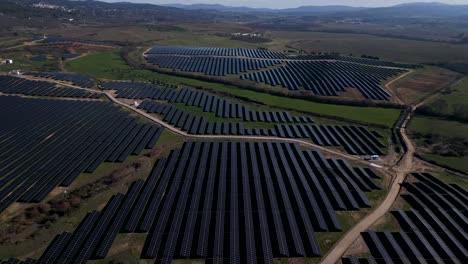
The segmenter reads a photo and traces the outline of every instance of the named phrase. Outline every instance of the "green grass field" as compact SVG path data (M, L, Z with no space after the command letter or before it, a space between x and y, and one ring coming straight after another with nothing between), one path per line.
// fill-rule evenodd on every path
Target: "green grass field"
M427 153L422 155L425 159L435 162L438 164L447 166L456 170L468 173L468 156L462 157L446 157L439 155ZM466 187L467 181L462 181L460 182L464 183L466 189Z
M440 142L446 142L447 139L452 139L452 141L468 141L468 124L454 121L449 121L426 117L417 116L412 121L409 128L411 133L418 133L424 135L433 135L441 137L435 140L445 140ZM418 151L423 158L444 166L468 173L468 155L456 157L439 155L438 152L427 151L426 149L422 148ZM420 138L415 141L420 146L424 145Z
M56 63L52 61L33 61L25 56L18 53L15 53L11 55L6 55L5 57L13 59L14 64L0 64L0 72L6 72L14 70L29 71L57 71Z
M169 84L183 84L196 87L202 87L217 92L248 98L267 105L290 109L297 111L304 111L319 114L340 117L373 124L384 125L391 127L399 115L400 111L395 109L388 109L372 107L361 107L337 105L319 103L296 99L287 98L243 89L234 86L202 81L188 78L172 76L158 73L148 70L133 69L122 60L117 52L101 52L68 62L66 65L66 71L85 74L98 79L112 79L142 81L149 81L160 80Z
M297 111L304 111L319 114L341 117L353 120L388 126L391 127L400 114L400 110L371 107L364 107L348 106L328 104L318 103L299 99L287 98L279 96L247 90L231 86L216 86L210 85L206 87L215 91L231 94L247 98L269 105L291 109Z
M428 105L430 107L435 111L435 104L437 104L437 101L441 100L447 104L441 109L437 109L443 114L451 115L454 114L455 106L458 105L468 105L468 77L466 77L451 88L449 93L440 95L432 100Z
M411 132L414 132L424 134L431 134L451 138L461 138L468 141L468 124L454 121L449 121L433 118L421 116L417 116L412 120L409 128Z

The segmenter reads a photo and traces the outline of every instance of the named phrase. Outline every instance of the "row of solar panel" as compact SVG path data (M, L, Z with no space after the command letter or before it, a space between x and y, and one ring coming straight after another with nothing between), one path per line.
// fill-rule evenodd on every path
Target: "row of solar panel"
M290 257L317 256L321 254L315 235L316 231L334 232L342 230L334 210L346 210L348 205L355 203L351 208L370 207L368 203L360 205L367 199L360 186L362 182L378 177L368 168L353 168L345 160L326 160L321 153L313 151L302 151L297 144L269 142L186 142L181 150L173 150L168 158L162 158L157 161L148 179L134 181L125 195L118 194L113 197L102 212L94 211L87 215L73 234L65 232L57 236L40 258L38 263L86 263L87 259L105 258L119 232L129 233L140 232L149 233L142 254L143 258L158 258L165 264L176 258L205 258L217 263L252 263L258 261L273 263L273 258Z
M343 146L348 153L355 155L380 155L384 153L380 150L386 146L377 138L381 135L374 131L372 132L363 127L351 126L325 125L297 125L277 124L272 128L244 128L244 123L234 122L212 122L203 116L196 116L189 112L170 105L155 103L143 103L139 107L151 113L157 113L163 115L163 121L168 123L191 134L212 135L243 135L266 136L272 136L286 138L311 138L314 143L323 146Z
M80 89L65 87L59 87L54 84L48 82L42 81L29 80L17 77L9 76L0 76L0 92L7 94L20 94L34 96L66 97L75 98L94 98L96 99L101 97L100 93L95 93Z
M117 90L118 98L135 99L142 99L165 100L172 103L185 103L186 106L193 106L202 108L204 112L209 112L216 113L216 116L226 118L241 118L245 121L262 122L291 123L314 123L313 119L309 117L291 117L291 113L284 111L278 111L270 112L254 110L249 110L248 107L239 103L231 103L225 99L202 91L186 88L179 90L157 87L146 83L132 82L106 82L102 84L102 88L106 90ZM153 112L152 108L146 109L149 105L143 105L148 112ZM142 104L149 104L144 102Z
M280 85L291 90L298 90L301 88L312 91L316 94L324 96L338 96L340 92L344 92L349 88L357 88L366 98L380 100L388 100L390 95L381 85L382 81L405 71L401 69L392 69L375 67L343 62L317 61L319 62L310 61L312 62L288 62L286 66L282 66L277 68L241 75L241 79L264 83L274 86Z
M213 57L192 57L168 55L148 55L146 58L148 62L159 67L187 72L198 72L206 75L215 76L238 75L250 71L256 71L283 63L278 60L262 60L246 58Z
M402 68L408 69L421 67L420 65L410 64L405 64L379 60L347 56L336 55L332 54L313 55L313 54L306 55L302 54L304 55L299 55L294 58L300 60L332 60L343 61L361 64L385 67Z
M122 162L131 154L138 154L145 148L153 148L163 130L160 126L142 123L137 119L130 116L127 112L123 112L109 102L34 99L0 96L0 119L4 122L0 129L0 196L0 212L4 211L8 206L17 201L24 202L37 202L42 200L57 186L69 186L77 176L84 172L93 172L103 161Z
M23 75L28 75L36 77L44 78L48 78L60 81L70 82L74 85L87 88L92 88L96 86L96 83L90 78L86 76L78 74L73 73L53 72L27 72Z
M155 46L144 54L149 55L172 55L195 56L207 56L230 57L238 57L271 59L292 60L333 60L349 62L360 64L385 67L406 68L412 68L419 67L418 65L397 63L372 59L360 58L347 56L333 55L335 54L315 55L310 54L308 55L290 55L279 52L260 49L232 48L221 48L199 47L166 46Z
M158 46L152 48L145 53L147 55L170 55L211 56L236 57L256 58L273 59L284 59L288 58L286 55L280 52L266 50L264 49L257 49L235 48L210 48L202 47L162 46Z
M357 88L366 98L378 100L388 100L390 95L380 84L386 79L406 71L401 68L391 68L365 64L346 61L336 60L291 60L247 58L234 58L232 54L236 54L236 50L229 49L182 47L156 47L147 52L146 61L162 68L166 68L188 72L201 72L206 75L219 76L230 74L239 74L248 71L256 71L239 76L243 80L249 80L274 86L281 86L293 90L305 89L322 96L336 96L350 88ZM269 67L279 65L284 62L288 65L268 69ZM214 56L222 56L227 54L228 57L211 57Z
M216 116L226 118L241 118L245 121L275 123L314 123L313 119L309 117L291 117L289 112L268 112L253 110L248 110L248 108L239 104L231 104L223 99L222 101L218 101L218 105L215 107L216 111ZM164 115L169 113L173 109L177 109L177 107L172 105L162 103L154 102L156 101L144 100L138 107L139 109L143 109L150 113L155 113Z
M392 212L401 227L401 232L379 232L369 231L361 233L376 263L466 263L468 259L467 243L468 239L466 228L468 221L466 214L468 206L468 192L458 185L454 184L447 185L432 175L425 173L413 173L412 176L417 180L404 183L405 192L404 199L414 208L410 211L397 210ZM343 263L365 263L364 261L353 257L345 257Z

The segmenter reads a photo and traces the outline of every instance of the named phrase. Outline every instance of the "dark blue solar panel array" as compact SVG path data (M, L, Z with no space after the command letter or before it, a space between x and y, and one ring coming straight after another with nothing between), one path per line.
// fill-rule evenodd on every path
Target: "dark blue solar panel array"
M181 150L174 150L168 157L158 160L147 180L136 180L130 187L126 195L118 194L113 197L102 212L89 213L72 235L66 232L57 236L40 258L38 263L53 263L57 260L83 264L89 259L105 258L118 232L143 232L148 234L142 254L143 258L156 258L164 264L178 258L202 258L211 263L247 263L260 262L273 263L273 258L288 257L319 256L321 252L314 232L332 232L342 230L334 210L354 210L370 206L365 195L364 183L370 185L377 176L368 168L352 168L345 160L326 160L319 151L302 151L298 145L272 142L186 142Z
M69 186L77 176L84 172L93 172L103 161L122 162L131 154L138 154L145 148L153 148L164 128L157 125L140 123L139 119L130 116L128 112L121 111L110 102L34 99L4 96L0 96L0 119L2 123L0 130L0 212L4 211L9 205L16 201L25 202L37 202L42 200L57 186Z
M189 72L201 72L206 75L217 76L223 76L227 74L240 74L247 71L255 71L240 75L241 80L249 80L274 86L280 86L293 90L305 89L321 96L338 96L340 92L344 92L349 88L357 88L366 98L378 100L388 100L391 96L381 85L382 81L406 71L403 67L408 65L357 58L336 56L292 56L267 50L219 48L185 47L164 47L155 47L144 53L147 61L162 68L167 68Z
M361 233L376 263L468 263L468 243L467 224L468 192L457 184L445 184L434 176L426 173L415 173L411 175L418 181L402 183L406 191L403 197L414 208L409 211L398 210L392 212L402 230L398 232L379 232L369 231ZM366 263L365 260L354 257L344 257L343 263Z
M191 47L175 46L159 46L157 47L153 47L144 54L151 55L169 55L210 56L237 57L255 58L270 59L284 59L289 57L280 52L271 51L263 49L230 48Z
M42 55L42 54L40 55L33 56L29 59L33 61L40 61L38 62L46 61L48 60L47 55Z
M188 88L183 88L179 90L154 86L150 84L137 82L124 82L114 81L112 82L106 82L101 85L104 90L117 90L117 98L136 99L143 99L164 100L173 103L185 103L186 106L192 106L202 108L204 112L215 113L217 117L230 118L240 118L247 122L251 121L258 122L293 123L314 123L313 119L309 117L292 117L290 113L285 111L265 111L251 110L246 106L240 103L232 103L225 99L218 96L209 94L209 93ZM145 101L140 108L145 104L145 110L155 113L161 113L161 109L156 110L158 104L150 101Z
M378 133L373 133L364 127L357 126L335 125L286 125L275 125L274 130L277 136L289 138L311 138L315 144L325 146L343 146L348 153L355 155L375 154L380 155L384 153L380 150L386 146L384 145L376 135Z
M82 54L69 53L71 54L62 54L61 57L63 59L70 59L75 58L80 56Z
M363 58L346 56L329 54L325 55L299 55L293 58L300 60L334 60L350 62L368 65L380 66L385 67L404 68L408 69L409 68L416 68L421 67L420 65L410 64L406 64L379 60Z
M285 118L284 120L300 123L304 121L304 124L297 125L285 124L277 124L272 128L245 128L245 123L235 122L215 122L209 121L205 116L196 116L189 112L170 105L147 101L145 101L138 107L150 113L156 113L163 116L162 120L167 123L191 134L208 135L241 135L264 136L272 136L286 138L310 138L315 144L323 146L343 146L348 153L355 155L370 155L375 154L380 155L384 154L381 149L386 146L377 138L376 133L372 133L364 127L354 126L332 125L313 125L307 124L311 120L296 117L292 118L287 115L290 119ZM247 118L244 114L244 120L273 123L278 122L273 118L254 119ZM230 117L222 111L224 116ZM262 112L252 112L255 113L264 113Z
M198 72L213 76L223 76L231 74L238 75L246 72L255 70L256 71L283 63L278 60L263 60L243 58L215 57L187 57L168 55L147 55L146 58L149 63L156 65L162 68L166 68L188 72Z
M298 117L296 116L292 117L289 112L279 111L266 111L250 110L245 106L238 104L231 104L225 100L220 100L216 106L214 107L207 106L203 107L204 112L210 112L215 113L217 117L228 118L241 119L246 122L255 122L278 123L314 123L313 119L309 117ZM155 102L156 101L145 100L137 107L146 110L147 112L165 115L173 110L186 112L173 105Z
M26 75L30 75L36 77L44 78L48 78L61 81L69 82L73 84L74 85L87 88L92 88L96 86L96 83L90 78L86 76L78 74L73 73L53 72L27 72L23 74Z
M77 98L100 98L102 94L95 93L80 89L65 87L58 87L54 84L48 82L42 81L34 81L12 76L0 76L0 92L7 94L20 94L34 96L66 97Z
M301 88L311 91L318 95L327 96L338 96L340 92L345 92L349 87L357 88L366 98L380 100L388 100L390 95L381 85L382 81L395 75L400 74L407 70L399 69L381 68L372 66L336 61L294 61L287 62L287 66L282 66L277 68L241 75L241 79L266 83L275 86L279 85L292 90L298 90Z
M163 99L163 95L176 90L167 88L155 86L148 83L136 82L114 81L109 81L101 83L101 88L104 90L116 90L117 94L117 98L136 99Z

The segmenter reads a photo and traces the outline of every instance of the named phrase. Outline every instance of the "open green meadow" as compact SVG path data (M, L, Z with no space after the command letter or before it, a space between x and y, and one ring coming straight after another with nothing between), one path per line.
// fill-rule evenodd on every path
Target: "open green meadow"
M6 72L14 70L31 71L57 71L57 63L53 61L35 61L31 60L26 56L18 52L16 53L4 55L0 55L13 60L14 64L0 64L0 72Z
M456 170L468 173L468 156L462 157L447 157L439 155L426 153L428 154L426 154L421 155L426 159L432 161L438 164L446 166L450 168L456 169ZM465 183L465 189L466 187L466 181L461 181Z
M446 115L452 115L456 113L456 111L463 111L468 110L468 77L466 77L452 87L449 91L443 93L432 100L428 105L432 110ZM456 109L464 105L464 108Z
M409 129L413 133L419 133L425 135L435 135L443 137L452 138L458 138L468 140L468 124L454 121L450 121L428 117L420 116L416 116L411 122Z
M409 129L418 146L418 152L423 158L440 165L468 173L468 157L466 154L466 147L468 140L468 124L454 121L450 121L427 117L417 116L411 122Z
M84 74L99 79L111 79L152 82L158 80L165 83L177 85L181 84L196 87L202 87L213 91L240 97L248 98L263 104L299 111L304 111L324 115L340 117L353 120L391 127L400 114L400 110L394 109L388 109L373 107L363 107L336 105L312 102L304 100L288 98L242 89L234 86L202 81L193 79L162 74L147 70L139 69L135 69L129 66L122 60L117 51L111 52L101 52L70 61L66 65L66 71Z

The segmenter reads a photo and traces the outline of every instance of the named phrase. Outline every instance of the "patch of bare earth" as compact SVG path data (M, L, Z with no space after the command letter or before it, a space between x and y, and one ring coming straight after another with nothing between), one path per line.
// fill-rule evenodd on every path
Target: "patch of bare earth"
M351 255L355 256L364 254L365 253L369 252L369 250L362 236L359 236L359 238L355 240L353 244L348 248L344 255L345 256Z
M404 103L409 104L416 102L427 96L443 89L447 87L454 82L459 78L459 74L448 70L442 69L434 69L425 71L417 72L411 77L394 84L393 89L396 94Z
M345 97L350 98L357 100L366 100L365 96L359 91L359 89L351 87L348 88L347 87L345 92L341 92L340 95L341 97Z

